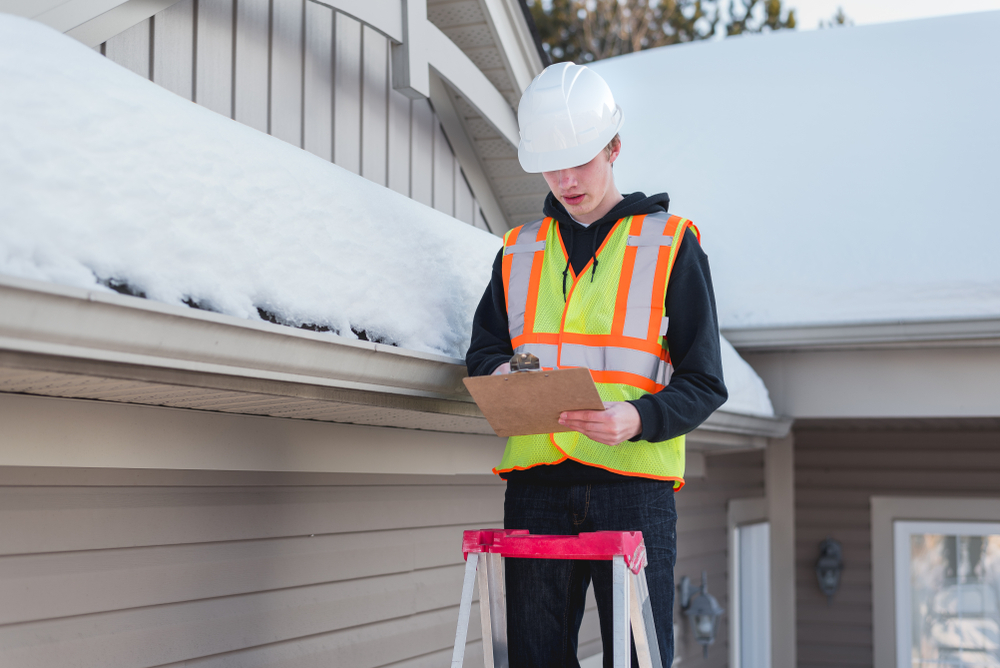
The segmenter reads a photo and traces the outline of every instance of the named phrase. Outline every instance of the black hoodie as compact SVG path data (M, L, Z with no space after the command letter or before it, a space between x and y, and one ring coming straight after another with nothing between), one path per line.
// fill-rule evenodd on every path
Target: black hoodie
M642 432L632 440L663 441L692 431L724 403L728 396L723 379L717 315L708 260L693 232L688 230L677 255L668 286L665 303L669 322L667 336L673 372L669 385L658 393L645 395L632 402L642 419ZM587 226L575 222L550 192L546 198L543 213L557 221L574 272L579 274L595 254L617 220L630 216L667 211L669 198L665 192L648 198L638 192L626 196L603 218ZM494 261L492 277L474 316L471 343L466 359L469 376L488 375L513 355L508 328L502 273L502 248ZM501 474L510 483L563 484L629 480L629 477L569 460L559 463ZM595 261L592 275L580 280L600 279L600 264Z

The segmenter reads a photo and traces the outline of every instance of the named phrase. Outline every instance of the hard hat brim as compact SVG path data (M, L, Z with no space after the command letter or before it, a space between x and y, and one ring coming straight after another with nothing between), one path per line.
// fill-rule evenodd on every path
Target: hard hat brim
M617 123L609 127L595 139L579 145L558 150L541 153L535 153L527 151L522 140L518 148L518 159L525 172L532 173L540 173L573 168L588 163L602 151L620 130L624 122L624 113L620 106L616 104Z

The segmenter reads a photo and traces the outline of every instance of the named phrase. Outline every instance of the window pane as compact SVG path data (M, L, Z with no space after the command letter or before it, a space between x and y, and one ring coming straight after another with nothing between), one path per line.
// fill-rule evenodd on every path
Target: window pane
M740 609L739 616L740 632L740 668L767 668L771 665L770 648L770 593L769 524L766 522L738 527L739 590L738 597Z
M997 603L1000 598L1000 535L958 535L915 533L910 535L911 612L912 668L930 668L939 666L1000 667L1000 610Z

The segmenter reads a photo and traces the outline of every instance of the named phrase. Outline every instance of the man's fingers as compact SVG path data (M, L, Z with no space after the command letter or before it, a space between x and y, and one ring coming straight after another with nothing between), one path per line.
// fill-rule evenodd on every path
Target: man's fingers
M610 417L607 411L599 411L581 410L579 411L567 411L562 413L560 417L560 422L567 421L592 422L608 422Z

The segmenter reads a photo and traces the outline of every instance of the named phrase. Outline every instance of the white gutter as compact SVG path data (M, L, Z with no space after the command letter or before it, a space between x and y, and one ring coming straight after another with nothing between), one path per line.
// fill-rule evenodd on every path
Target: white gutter
M10 277L0 275L0 351L64 357L70 359L174 369L196 372L411 396L430 397L471 404L461 380L466 374L463 361L443 356L239 318L127 296Z
M836 349L908 348L1000 346L1000 317L940 320L871 322L835 324L795 325L723 329L722 333L739 352L749 352Z
M493 434L487 422L464 388L465 364L459 359L239 318L117 294L0 275L0 389L10 392L289 417L289 401L308 412L334 406L330 421L467 433ZM728 451L764 447L766 439L786 436L790 420L749 416L719 411L688 437L692 449Z

